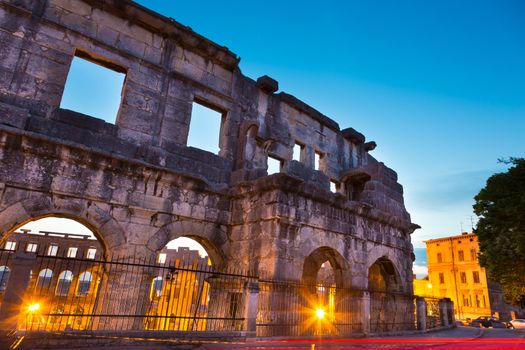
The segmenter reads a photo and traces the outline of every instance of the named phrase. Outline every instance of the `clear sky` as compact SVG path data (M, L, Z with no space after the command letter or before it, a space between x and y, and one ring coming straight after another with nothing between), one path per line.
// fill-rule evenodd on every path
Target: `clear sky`
M140 0L139 3L188 26L200 34L228 48L241 57L240 69L252 79L267 74L279 81L280 89L296 96L338 122L342 128L354 127L379 144L371 154L398 172L400 183L404 186L406 205L414 222L424 227L412 235L414 246L423 247L422 239L454 234L471 229L472 199L492 173L506 170L496 160L501 157L524 156L525 150L525 2L519 0L411 1L281 1L271 0L256 2L232 0L227 2L209 1L192 2L184 1Z

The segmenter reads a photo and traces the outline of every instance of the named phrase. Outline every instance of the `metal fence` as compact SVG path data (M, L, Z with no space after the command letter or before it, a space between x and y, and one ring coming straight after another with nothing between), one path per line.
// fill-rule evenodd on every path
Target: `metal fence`
M239 332L250 331L261 337L286 336L339 336L362 333L385 333L419 328L416 297L400 293L339 288L332 284L310 284L263 280L242 271L216 269L201 260L185 261L176 260L164 263L117 256L106 261L100 260L30 254L0 249L0 321L8 315L9 303L18 300L16 328L27 331L122 331ZM445 325L439 299L425 298L425 314L426 330ZM448 311L448 324L452 323L452 311Z
M26 269L29 282L23 296L22 313L18 318L18 329L30 331L102 330L107 331L138 330L167 331L240 331L244 329L244 313L247 284L254 278L239 271L220 271L211 266L190 261L171 261L164 264L132 258L115 257L109 261L64 257L35 255L31 268ZM4 273L0 272L0 285L3 289L2 297L9 290L16 287L9 275L18 266L11 266L9 259L14 252L5 251L0 253L0 270L4 267Z

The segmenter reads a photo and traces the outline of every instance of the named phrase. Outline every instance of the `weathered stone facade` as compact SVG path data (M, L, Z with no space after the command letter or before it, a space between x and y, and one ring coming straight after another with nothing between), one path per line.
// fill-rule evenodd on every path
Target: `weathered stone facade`
M145 257L152 257L171 240L181 236L193 237L207 249L214 264L221 266L239 266L278 280L297 281L314 281L321 264L328 260L335 271L337 286L368 290L370 268L376 263L387 266L379 271L393 290L412 295L412 248L409 236L417 226L412 223L403 203L403 191L395 172L368 154L376 145L351 128L341 130L338 124L293 96L278 90L277 82L266 76L255 81L243 75L238 66L239 58L226 48L213 43L180 24L129 1L118 0L2 0L0 7L0 232L4 238L27 221L51 215L73 218L91 228L104 245L106 255L123 254ZM116 125L59 107L71 62L75 55L127 74ZM193 100L222 112L219 155L186 146ZM267 176L267 159L269 155L282 161L281 173ZM303 145L301 161L291 160L294 143ZM314 155L321 154L319 170L314 170ZM338 184L337 194L330 191L330 180Z

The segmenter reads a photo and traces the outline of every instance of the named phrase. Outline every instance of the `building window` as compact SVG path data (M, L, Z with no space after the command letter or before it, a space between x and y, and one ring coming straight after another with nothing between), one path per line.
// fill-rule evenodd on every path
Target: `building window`
M193 147L213 153L218 155L220 148L220 131L224 113L215 110L197 102L193 102L192 106L191 117L187 142L188 146Z
M53 271L47 268L40 271L37 282L37 288L42 289L48 289L51 284L53 275Z
M109 123L115 124L121 102L126 70L112 63L108 63L94 58L89 54L81 51L77 51L72 61L65 85L60 107L64 109L68 109L101 119Z
M463 295L463 305L467 307L469 307L470 306L469 297L468 295Z
M465 272L460 272L460 277L461 283L465 284L467 283L467 279L466 274Z
M464 254L463 250L459 250L458 253L458 259L460 262L464 261Z
M471 259L472 261L476 261L477 259L477 254L475 249L471 249L470 252Z
M16 249L17 243L13 241L7 241L4 248L6 250L15 251Z
M89 259L95 259L96 255L96 250L97 252L96 248L89 248L87 251L86 258Z
M158 260L156 261L160 264L164 264L166 262L167 254L165 253L160 253L158 256Z
M442 255L441 253L437 253L437 261L438 263L442 263Z
M439 273L439 282L440 284L444 284L445 282L444 278L444 274L443 273Z
M38 244L34 243L28 243L26 247L26 252L30 252L34 253L37 252L38 246Z
M473 271L473 279L474 283L480 283L479 272L477 271Z
M75 258L77 254L78 250L78 248L76 247L69 247L67 254L67 257L70 258Z
M270 175L281 172L282 162L282 161L276 158L269 156L267 158L267 171L268 175Z
M50 245L48 248L47 255L50 256L56 256L58 252L58 246L56 245Z
M480 298L479 300L479 295L475 295L475 299L476 305L477 308L481 307Z
M73 279L73 274L71 271L67 270L62 272L59 276L59 277L56 289L55 294L59 296L67 296Z
M7 288L7 284L10 274L11 270L6 266L0 266L0 292L2 292L6 290Z
M485 295L482 296L483 307L485 308L486 306L486 302Z
M321 170L321 162L323 158L323 154L319 152L316 151L314 155L314 169L317 170Z
M296 142L293 148L293 155L292 159L297 161L302 162L304 161L304 155L303 157L304 151L304 146Z
M152 282L150 293L150 298L151 300L155 300L159 299L162 295L163 279L163 278L159 276L155 278L154 278Z
M86 271L82 273L79 277L79 279L77 289L77 296L87 296L91 287L92 277L91 273Z
M339 184L338 183L334 181L330 181L330 190L332 193L336 193L339 187Z

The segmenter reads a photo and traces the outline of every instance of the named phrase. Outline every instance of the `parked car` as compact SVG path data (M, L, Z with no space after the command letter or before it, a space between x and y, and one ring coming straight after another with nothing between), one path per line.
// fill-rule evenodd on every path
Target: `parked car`
M480 328L512 328L511 324L492 317L484 316L482 316L475 319L470 322L469 326Z
M482 328L489 328L490 326L490 318L486 316L481 316L475 319L470 322L469 326L473 327Z
M516 320L511 320L510 323L512 327L512 328L517 329L525 329L525 319L514 319Z

